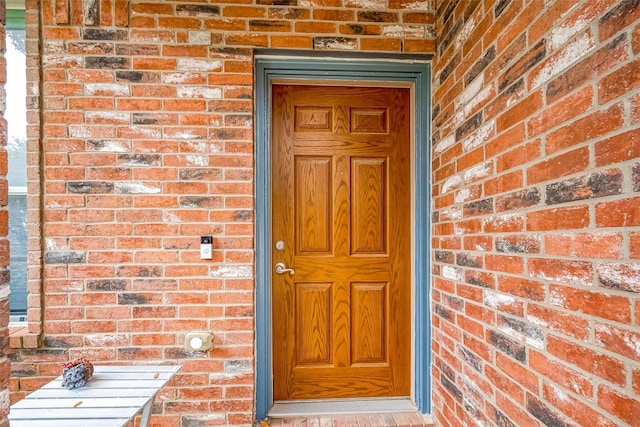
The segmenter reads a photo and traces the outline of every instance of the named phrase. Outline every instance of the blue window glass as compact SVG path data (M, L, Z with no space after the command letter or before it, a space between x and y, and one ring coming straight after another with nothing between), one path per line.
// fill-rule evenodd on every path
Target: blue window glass
M11 289L10 300L10 311L12 315L21 315L26 313L27 303L27 235L26 212L26 195L15 195L11 194L9 197L9 203L7 207L9 212L9 236L11 253L10 264Z

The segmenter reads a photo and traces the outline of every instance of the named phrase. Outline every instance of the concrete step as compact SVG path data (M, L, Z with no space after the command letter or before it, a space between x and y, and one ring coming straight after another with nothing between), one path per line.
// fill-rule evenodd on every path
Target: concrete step
M256 423L256 427L433 427L435 424L431 415L426 415L415 412L395 412L393 413L350 414L330 415L312 416L304 417L300 416L272 418L260 421Z

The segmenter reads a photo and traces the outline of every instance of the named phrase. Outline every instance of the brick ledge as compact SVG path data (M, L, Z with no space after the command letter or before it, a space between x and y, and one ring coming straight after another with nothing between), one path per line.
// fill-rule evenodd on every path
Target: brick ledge
M29 332L27 326L21 326L11 327L9 329L9 335L10 339L9 342L10 348L15 349L34 349L40 347L40 335L38 334Z

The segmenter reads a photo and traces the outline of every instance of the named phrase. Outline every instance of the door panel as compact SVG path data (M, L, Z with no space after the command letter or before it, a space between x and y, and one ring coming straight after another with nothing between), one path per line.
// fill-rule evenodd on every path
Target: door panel
M386 326L387 297L388 283L353 283L351 291L351 307L352 329L351 333L352 351L352 361L354 365L360 363L384 363L387 359L386 354L388 350L386 344L387 331Z
M327 254L331 253L332 232L331 213L332 190L331 185L331 172L332 163L330 158L326 158L295 156L295 168L296 220L296 240L298 253L323 253Z
M296 341L297 365L310 364L330 364L332 355L330 338L331 334L332 305L331 288L331 283L299 283L296 288L296 312L297 318L295 323L298 327L296 331Z
M386 219L387 206L386 193L387 184L386 179L386 158L372 158L366 159L358 158L352 160L352 174L353 178L351 187L352 199L351 212L352 254L365 253L375 253L382 254L386 253L386 240L387 236Z
M408 396L410 392L411 330L410 249L410 130L409 89L273 85L272 110L272 261L284 263L296 273L272 274L272 289L274 400L367 397ZM275 248L278 241L285 243L282 249Z

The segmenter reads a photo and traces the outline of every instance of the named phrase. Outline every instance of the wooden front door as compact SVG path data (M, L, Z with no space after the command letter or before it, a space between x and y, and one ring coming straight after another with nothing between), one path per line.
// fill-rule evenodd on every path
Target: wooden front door
M272 91L272 254L272 261L292 270L279 274L272 269L272 329L274 400L410 396L411 347L410 140L410 94L407 88L383 88L274 85Z

